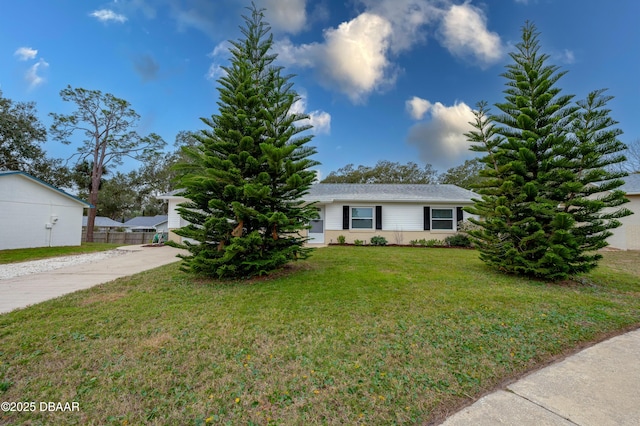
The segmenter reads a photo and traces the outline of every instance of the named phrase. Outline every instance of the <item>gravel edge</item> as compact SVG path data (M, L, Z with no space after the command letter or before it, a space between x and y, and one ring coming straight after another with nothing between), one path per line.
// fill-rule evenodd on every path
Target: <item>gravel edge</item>
M109 258L128 254L131 251L114 249L112 250L76 255L63 256L38 260L14 263L4 264L0 265L0 280L4 280L26 275L50 271L62 268L96 261Z

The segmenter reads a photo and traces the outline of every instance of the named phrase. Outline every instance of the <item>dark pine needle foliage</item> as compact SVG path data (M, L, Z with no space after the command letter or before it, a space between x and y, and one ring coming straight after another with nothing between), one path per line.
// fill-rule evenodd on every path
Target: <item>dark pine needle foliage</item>
M506 80L505 99L496 105L501 113L491 114L485 102L479 103L474 124L475 130L466 135L473 144L472 150L484 153L482 177L486 178L478 184L477 191L481 196L468 211L479 218L471 220L480 228L471 232L483 261L505 272L554 280L558 280L593 269L602 256L595 251L607 245L606 238L611 235L610 230L621 225L617 219L632 213L620 205L628 201L617 188L623 184L624 173L616 172L613 166L624 161L622 151L626 148L617 138L621 133L606 106L611 97L598 90L589 94L585 100L574 102L573 96L563 94L557 83L565 74L557 66L548 64L549 55L541 53L535 26L527 22L522 31L522 40L511 55L512 62L502 75Z
M180 216L189 223L175 233L195 242L184 242L190 253L183 258L183 268L196 273L223 278L247 277L265 274L295 260L307 257L310 249L303 247L305 240L299 233L317 213L315 207L303 204L301 199L315 179L315 172L310 169L319 163L311 159L316 149L307 145L312 135L300 134L311 127L303 123L308 116L294 112L292 107L299 97L293 89L292 76L284 74L282 68L273 64L277 56L271 52L273 43L270 28L263 20L263 12L253 5L246 16L241 39L231 42L231 59L219 81L219 113L203 120L207 127L195 136L200 143L194 148L184 148L187 161L178 165L179 185L188 201L179 208Z

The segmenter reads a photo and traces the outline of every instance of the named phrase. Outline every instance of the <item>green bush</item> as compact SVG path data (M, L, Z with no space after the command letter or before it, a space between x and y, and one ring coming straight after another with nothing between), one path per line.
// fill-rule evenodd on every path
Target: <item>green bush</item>
M428 247L434 247L443 245L443 243L441 240L435 239L429 239L431 240L427 240L425 245Z
M416 244L425 247L432 247L444 245L442 241L437 239L431 239L427 240L423 238L423 239L418 240L414 241Z
M381 236L373 236L370 241L371 245L378 246L385 246L387 243L387 241L385 237Z
M337 238L337 240L338 244L343 245L346 243L346 237L343 235L339 235Z
M357 246L361 246L365 243L364 242L363 240L356 239L355 241L354 239L354 244Z
M468 236L467 236L463 234L457 234L446 237L445 240L446 245L454 247L469 247L471 246L471 242Z

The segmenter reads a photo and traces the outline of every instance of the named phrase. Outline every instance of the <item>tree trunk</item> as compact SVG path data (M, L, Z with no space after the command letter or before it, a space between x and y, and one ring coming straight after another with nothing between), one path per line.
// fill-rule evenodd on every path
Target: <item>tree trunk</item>
M88 213L87 221L86 236L86 242L93 242L94 224L95 224L96 210L95 208L89 208Z
M95 220L97 212L98 191L99 185L99 178L98 180L98 184L95 183L95 179L92 178L92 185L90 190L89 199L89 203L94 207L89 209L88 213L87 222L86 238L86 242L92 242L94 241L93 237L95 224Z

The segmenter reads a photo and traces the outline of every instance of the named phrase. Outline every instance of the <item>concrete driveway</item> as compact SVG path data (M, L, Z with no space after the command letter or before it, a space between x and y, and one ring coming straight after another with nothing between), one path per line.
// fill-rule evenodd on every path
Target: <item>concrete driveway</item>
M179 261L177 255L181 250L168 246L147 247L138 245L121 247L117 250L126 250L131 252L125 255L116 256L89 263L66 267L50 271L21 276L0 281L0 314L9 312L15 309L19 309L73 292L161 266Z

